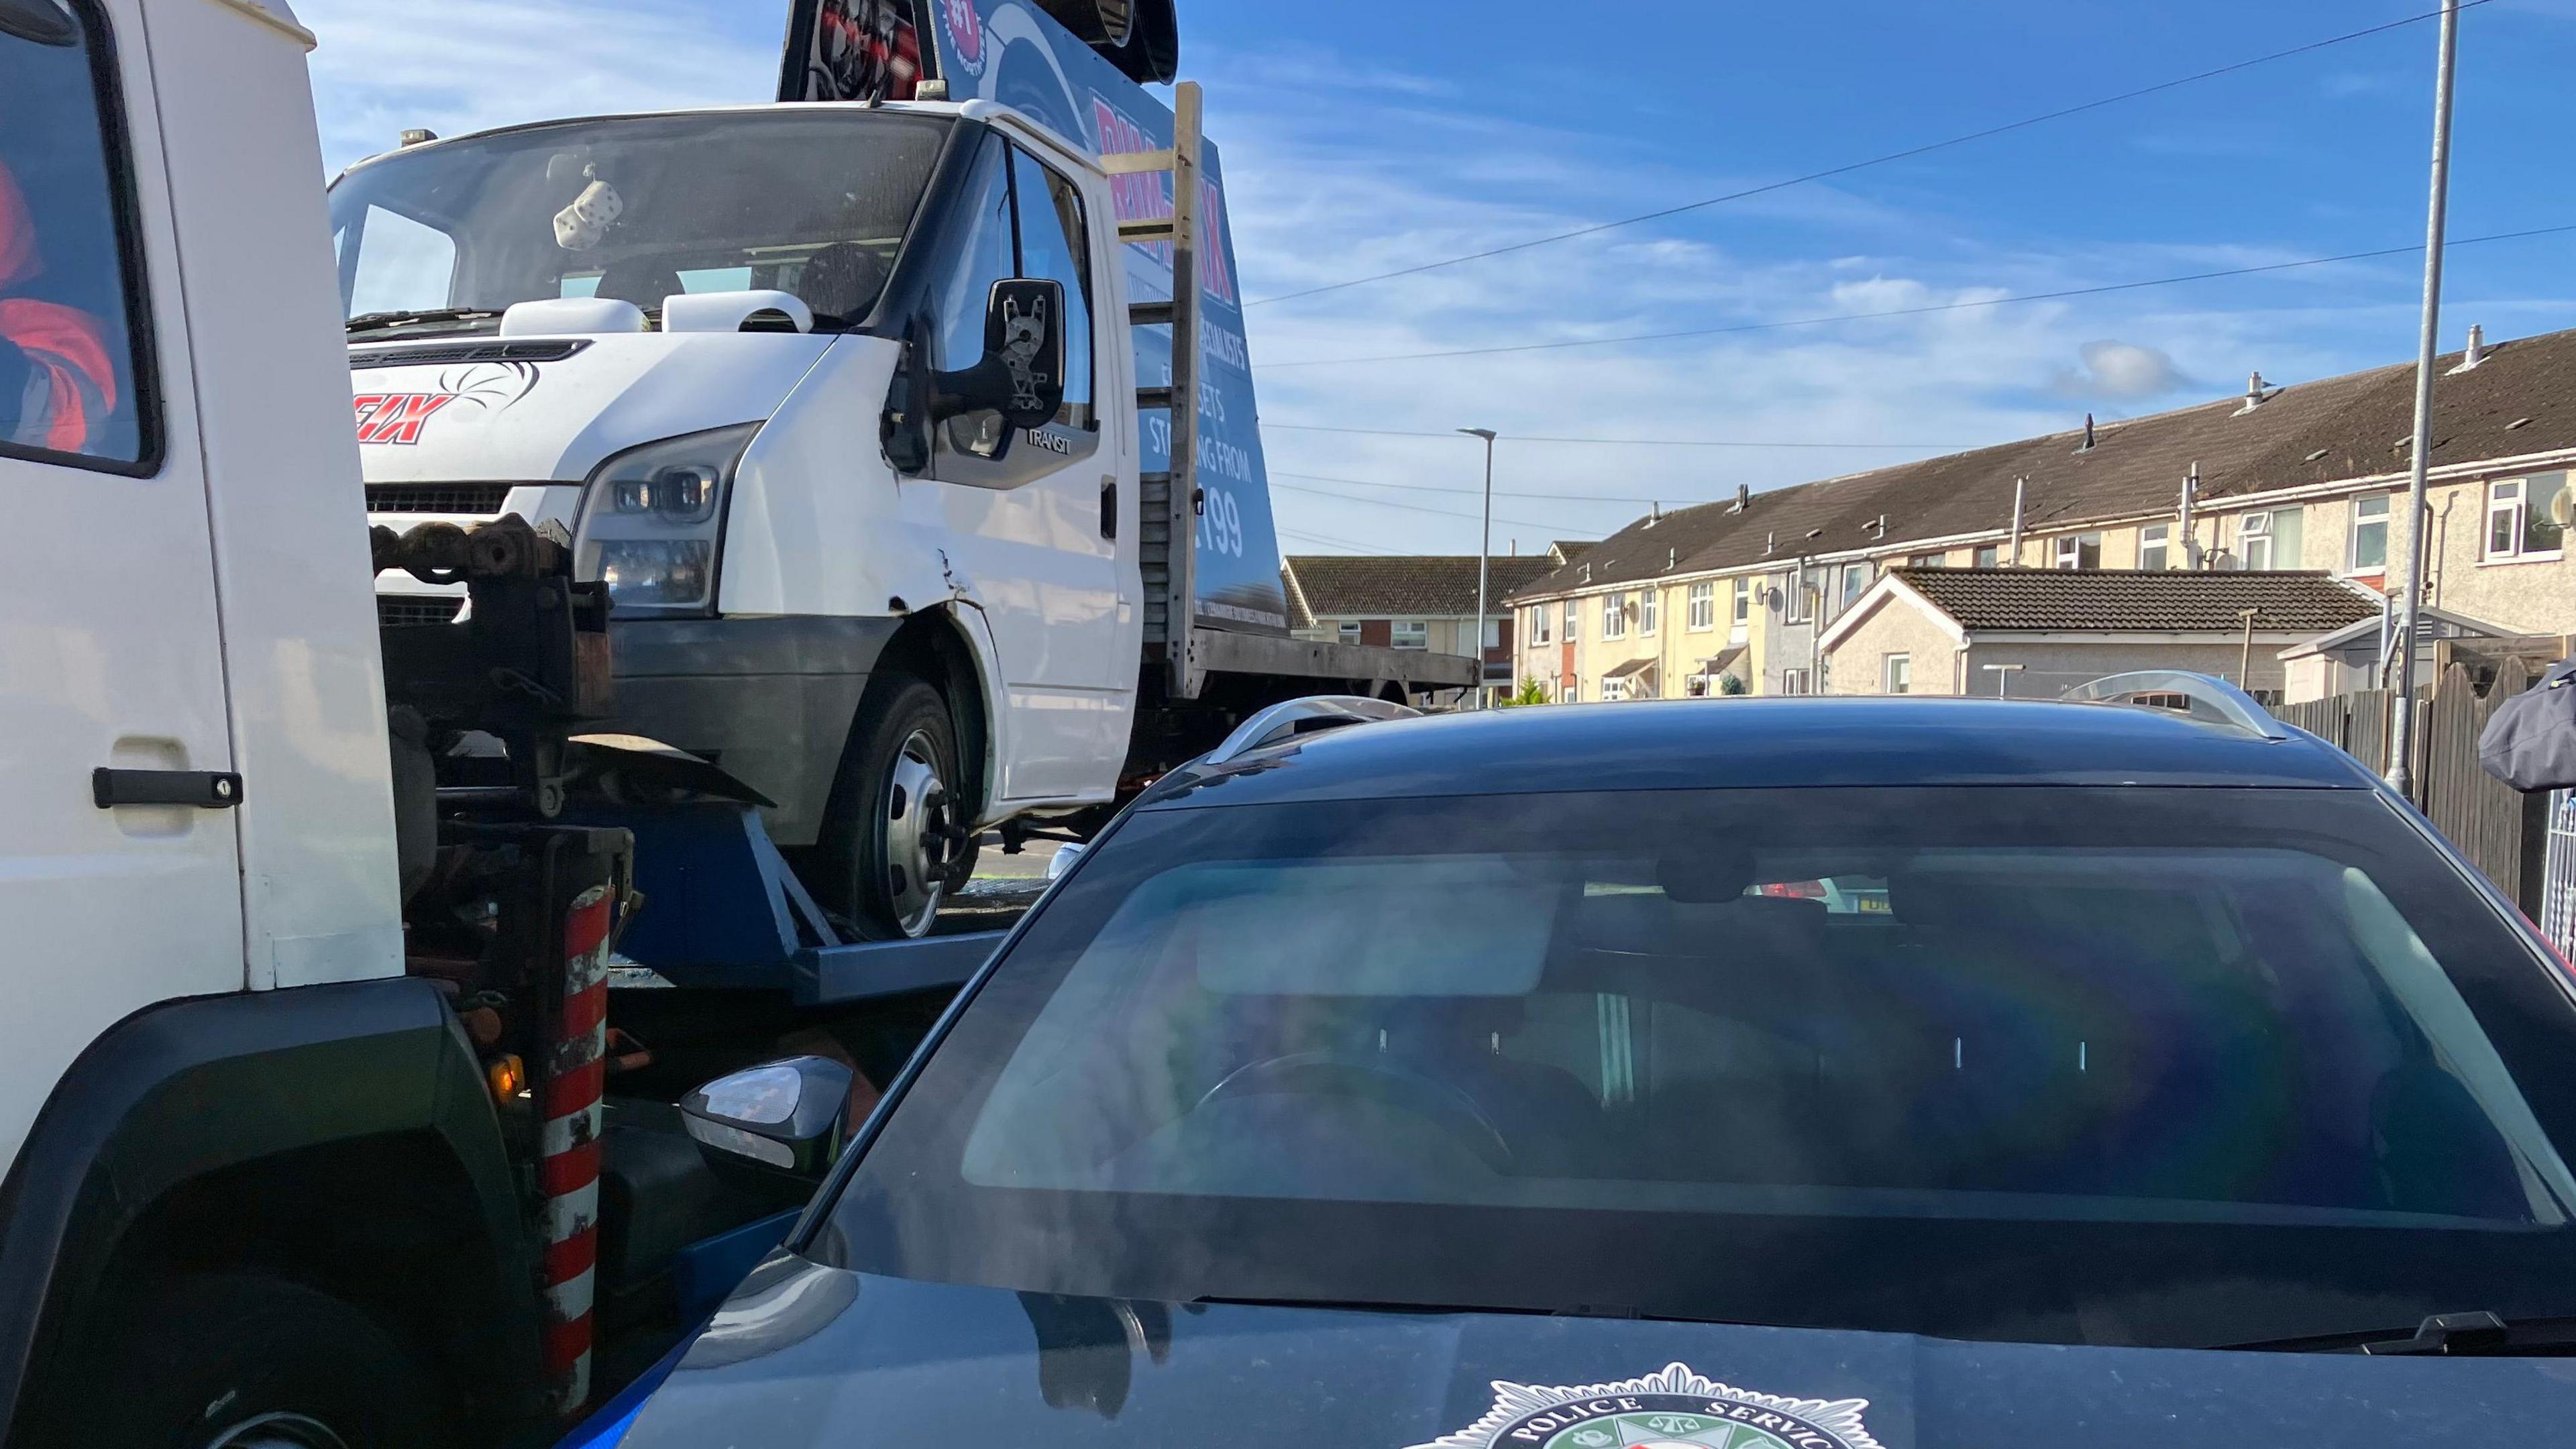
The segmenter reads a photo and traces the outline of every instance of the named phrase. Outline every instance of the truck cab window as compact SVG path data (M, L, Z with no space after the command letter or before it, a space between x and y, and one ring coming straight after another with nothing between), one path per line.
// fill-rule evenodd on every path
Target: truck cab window
M998 138L987 137L965 194L963 222L965 234L946 277L937 290L937 312L930 364L935 371L956 372L973 367L983 357L987 301L993 283L1017 276L1017 252L1007 148ZM949 420L944 429L950 446L986 458L996 455L1007 432L996 413L981 412Z
M136 373L134 278L139 267L118 224L125 167L113 114L102 101L112 76L106 65L104 29L89 4L74 0L59 35L47 30L36 38L0 30L0 453L132 472L148 463L150 432Z
M1093 346L1088 235L1079 193L1075 186L1025 152L1014 150L1014 181L1019 207L1022 276L1056 280L1062 284L1067 299L1065 372L1066 398L1058 422L1095 431L1098 425L1093 406Z

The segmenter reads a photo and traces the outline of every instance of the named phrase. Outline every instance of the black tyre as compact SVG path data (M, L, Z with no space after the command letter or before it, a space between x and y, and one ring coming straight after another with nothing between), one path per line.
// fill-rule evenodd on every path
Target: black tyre
M939 908L971 869L973 850L953 722L945 699L927 683L905 679L880 692L873 689L847 745L816 845L808 859L808 886L868 939L915 938L929 934Z
M314 1289L262 1274L228 1274L187 1277L121 1310L114 1340L99 1357L92 1389L64 1409L65 1442L149 1449L429 1449L450 1444L426 1368L392 1333L363 1311Z

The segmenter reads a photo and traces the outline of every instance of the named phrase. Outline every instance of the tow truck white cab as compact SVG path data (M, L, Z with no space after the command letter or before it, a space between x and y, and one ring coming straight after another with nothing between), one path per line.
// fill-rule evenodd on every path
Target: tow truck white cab
M1201 183L1193 90L1174 121L1145 90L1020 4L937 5L938 53L955 53L957 24L979 26L978 54L1047 41L1062 102L1047 109L1097 135L1081 140L992 100L784 104L545 123L414 145L353 167L331 189L370 514L394 529L515 514L571 530L582 573L610 586L621 728L709 758L767 798L766 825L821 899L873 935L918 935L972 864L974 831L1041 816L1081 831L1144 781L1215 743L1254 707L1319 691L1394 696L1469 683L1469 661L1288 640L1217 181ZM457 615L455 590L392 573L380 585L388 624L444 625ZM1144 145L1147 126L1178 128L1160 156L1096 153ZM1196 416L1161 416L1172 394L1201 399Z
M1081 282L1111 318L1123 294L1100 274L1022 274L1040 195L1105 205L1096 166L991 110L725 113L724 125L860 126L931 159L903 247L886 288L916 329L947 318L928 258L972 235L975 356L955 361L941 331L820 333L806 297L664 297L655 333L614 297L540 303L541 335L408 339L424 325L378 328L389 347L542 347L554 356L376 366L369 452L399 458L480 414L500 480L563 487L525 512L572 523L599 581L574 579L574 549L518 522L376 531L370 558L303 30L285 0L0 0L0 488L24 548L0 580L0 910L11 994L0 1035L0 1445L169 1445L530 1443L684 1319L803 1187L719 1177L679 1127L697 1081L785 1054L884 1082L938 1009L940 972L848 970L801 993L664 989L617 1001L602 976L638 894L624 805L681 801L715 772L578 741L610 711L609 591L624 592L625 688L644 717L820 716L840 782L804 807L817 829L850 790L903 791L915 858L955 866L961 822L1109 801L1131 736L1146 757L1287 674L1223 676L1181 608L1166 682L1134 678L1151 627L1135 412L1083 400L1055 359ZM462 626L380 628L371 578L386 568L463 585L475 617ZM1102 354L1090 397L1131 383L1123 347ZM818 289L831 264L815 245L792 277ZM886 831L817 848L886 856ZM759 750L718 739L745 774L772 769ZM787 747L776 780L817 768ZM394 168L470 154L432 146Z

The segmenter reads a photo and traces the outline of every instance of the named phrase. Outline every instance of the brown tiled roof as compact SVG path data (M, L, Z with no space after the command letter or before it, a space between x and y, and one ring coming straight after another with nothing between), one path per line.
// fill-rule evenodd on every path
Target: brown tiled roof
M1477 562L1475 556L1333 556L1289 556L1282 574L1291 603L1292 627L1311 627L1315 618L1468 618L1476 614ZM1506 596L1553 568L1552 560L1543 556L1495 556L1488 561L1488 592L1491 605L1499 612Z
M2391 474L2405 468L2415 377L2411 363L2281 387L2248 413L2240 396L2133 420L2100 423L2089 451L2081 429L1756 494L1742 514L1727 500L1639 520L1521 591L1531 596L1821 555L1883 548L1900 552L1910 542L2008 530L2016 478L2028 478L2023 525L2033 532L2172 511L2191 466L2199 464L2204 502L2285 488ZM2479 367L2452 377L2458 353L2440 361L2432 459L2436 466L2576 448L2576 330L2491 345Z
M2242 610L2257 609L2254 626L2258 632L2326 633L2379 614L2377 597L2320 572L2229 572L1899 568L1889 572L1970 631L2207 632L2232 635L2243 628Z

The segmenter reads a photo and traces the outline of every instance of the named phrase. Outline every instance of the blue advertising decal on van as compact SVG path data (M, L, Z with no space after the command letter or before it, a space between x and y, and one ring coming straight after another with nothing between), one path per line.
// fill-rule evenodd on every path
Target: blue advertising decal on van
M804 0L790 33L781 96L790 99L900 99L912 95L920 70L945 80L949 100L988 99L1013 107L1102 155L1145 152L1172 144L1171 108L1028 0L917 0L928 22L926 36L914 31L908 6L892 0ZM1287 629L1279 560L1218 149L1205 146L1201 246L1199 484L1206 496L1198 530L1196 615L1202 626L1281 634ZM1113 177L1117 220L1168 219L1175 209L1168 172ZM1130 298L1140 303L1170 299L1171 246L1140 242L1124 248ZM1147 386L1169 382L1171 334L1168 326L1135 329L1138 379ZM1169 468L1168 416L1156 410L1141 419L1141 467L1151 473Z

